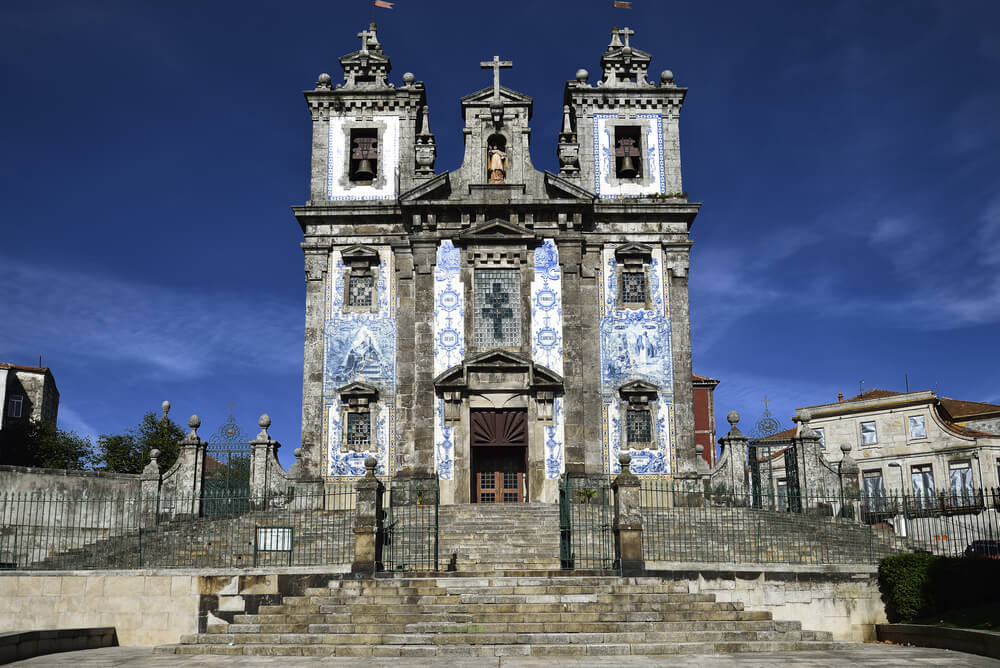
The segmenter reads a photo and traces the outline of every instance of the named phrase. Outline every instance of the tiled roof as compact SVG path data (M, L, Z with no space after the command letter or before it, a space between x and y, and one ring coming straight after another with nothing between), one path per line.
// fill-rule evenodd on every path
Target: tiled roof
M876 388L862 393L856 396L844 400L845 402L850 401L861 401L884 398L901 395L903 393Z
M692 380L695 382L716 383L717 385L720 381L719 380L694 374L692 372Z
M945 397L941 397L940 401L942 406L952 418L956 420L976 416L980 416L1000 414L1000 405L993 404L982 402L975 402L959 400Z
M793 427L760 439L754 439L755 441L760 442L787 441L796 435L797 427Z
M30 372L39 373L44 373L49 372L49 367L30 366L7 363L0 363L0 369L5 369Z

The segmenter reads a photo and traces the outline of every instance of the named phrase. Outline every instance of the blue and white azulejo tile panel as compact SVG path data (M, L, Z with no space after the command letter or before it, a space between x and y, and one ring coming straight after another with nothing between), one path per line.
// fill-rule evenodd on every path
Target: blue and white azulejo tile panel
M557 247L552 239L545 239L542 245L535 249L534 260L534 277L531 287L531 345L533 361L544 366L558 374L563 375L562 277ZM553 408L553 425L544 427L545 437L544 447L546 479L556 479L565 471L563 397L555 397Z
M465 354L464 330L465 322L464 289L460 275L460 252L450 240L443 240L438 248L434 276L434 371L437 375L463 361ZM454 476L454 427L444 425L444 399L438 395L435 400L435 460L439 477L443 480L452 480Z
M460 252L450 240L443 240L438 248L434 276L434 371L436 375L461 362L465 356L464 337L465 309L464 304L464 289L460 276Z
M328 152L327 195L328 200L350 201L355 200L380 200L395 199L398 176L400 123L398 116L376 116L373 121L374 125L381 126L378 166L378 178L371 184L353 184L348 179L350 131L347 123L348 119L341 117L331 117L329 121Z
M326 422L325 445L327 475L338 477L355 477L364 475L364 458L374 456L378 463L376 472L380 477L393 474L395 449L396 342L397 330L396 303L392 253L388 247L380 247L378 271L375 283L378 309L372 312L344 311L345 288L344 283L345 268L339 251L333 251L327 278L324 378L323 391ZM376 442L370 452L341 452L342 425L340 399L336 389L351 382L365 382L379 389L378 405L374 415Z
M670 309L666 284L662 249L654 247L649 268L651 309L619 307L614 245L603 248L599 295L601 371L601 391L604 416L604 454L605 471L616 474L620 469L617 458L621 450L622 431L619 388L630 381L641 380L655 385L658 390L655 431L658 449L628 450L632 457L632 471L637 474L668 475L675 466L673 407L673 380Z

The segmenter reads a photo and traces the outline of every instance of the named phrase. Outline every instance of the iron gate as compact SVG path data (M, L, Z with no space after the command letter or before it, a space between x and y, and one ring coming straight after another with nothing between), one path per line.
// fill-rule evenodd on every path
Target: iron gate
M567 474L560 481L559 487L560 509L560 557L562 567L568 569L609 570L615 567L615 557L613 523L613 493L608 478L585 478L571 477Z
M251 446L230 411L230 415L219 429L213 440L206 445L203 469L202 486L202 515L206 517L228 516L245 513L250 510L250 480Z

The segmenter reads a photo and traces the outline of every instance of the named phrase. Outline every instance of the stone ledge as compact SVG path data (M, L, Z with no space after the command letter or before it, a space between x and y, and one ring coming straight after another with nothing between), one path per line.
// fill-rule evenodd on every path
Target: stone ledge
M957 651L1000 659L1000 633L996 632L925 625L903 624L876 624L877 639L881 641Z
M27 659L37 656L51 653L119 646L115 627L97 627L68 629L27 631L7 633L0 633L0 664Z
M835 564L807 565L780 563L734 563L712 562L671 562L646 560L646 571L649 576L670 577L689 579L700 576L706 579L757 579L762 575L769 580L786 580L817 581L864 579L877 577L878 569L877 565L861 564Z

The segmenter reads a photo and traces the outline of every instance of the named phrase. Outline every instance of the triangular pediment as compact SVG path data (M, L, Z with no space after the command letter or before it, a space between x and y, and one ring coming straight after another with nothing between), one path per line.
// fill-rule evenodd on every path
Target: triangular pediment
M622 395L633 394L654 394L658 393L658 387L648 382L640 380L635 380L620 386L619 391Z
M446 171L423 182L406 192L401 194L399 198L401 202L405 203L417 201L423 199L437 199L443 197L447 197L451 191L450 180L450 172Z
M519 104L531 106L533 103L533 98L500 85L499 90L501 101L506 104ZM469 94L461 99L461 105L485 104L488 105L493 101L493 95L494 91L492 86L491 86Z
M481 243L529 243L537 241L537 236L532 232L521 226L502 219L492 219L472 226L458 236L458 241L466 243L474 242Z
M342 259L345 263L356 262L365 262L369 264L376 264L380 261L378 251L374 248L369 246L357 244L349 247L340 252Z
M370 384L361 382L352 382L337 389L337 394L343 397L360 397L365 396L374 397L378 395L378 388Z
M624 258L650 258L652 253L652 247L648 245L639 243L628 243L615 248L615 257L620 260Z
M558 374L526 357L514 352L500 349L495 349L469 356L461 363L441 373L434 381L435 389L460 389L468 386L470 372L479 371L494 373L528 374L528 389L537 390L560 391L563 386L563 378Z
M549 189L551 194L568 196L572 198L592 201L596 197L594 193L570 181L548 171L545 171L545 184Z

